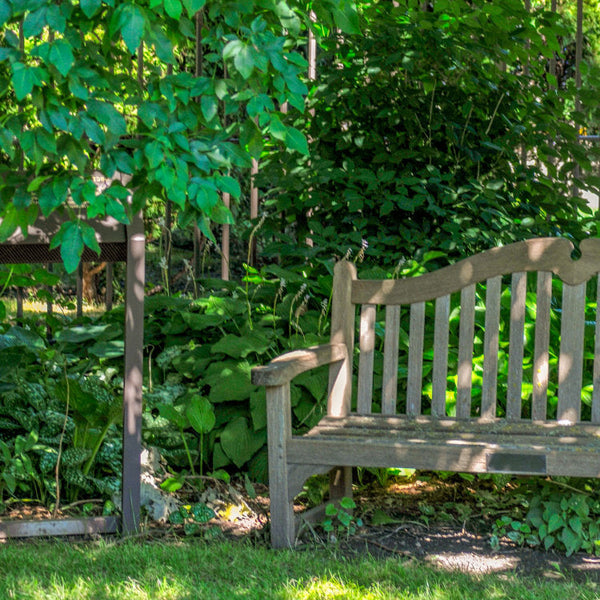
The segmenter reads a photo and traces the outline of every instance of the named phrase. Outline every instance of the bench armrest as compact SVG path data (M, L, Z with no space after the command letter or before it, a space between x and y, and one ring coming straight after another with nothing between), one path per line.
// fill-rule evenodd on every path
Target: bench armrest
M251 372L252 383L256 385L275 386L282 385L289 382L296 376L308 370L324 365L347 359L347 350L344 344L339 343L315 346L286 353L274 359L267 365L253 368Z

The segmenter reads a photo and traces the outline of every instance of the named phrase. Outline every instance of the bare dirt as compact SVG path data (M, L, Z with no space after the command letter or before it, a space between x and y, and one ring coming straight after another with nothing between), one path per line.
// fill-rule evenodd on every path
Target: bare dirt
M366 489L354 496L357 506L355 514L365 522L350 539L339 540L339 549L349 555L366 554L383 559L400 556L410 560L422 561L438 568L472 574L496 573L509 575L513 573L534 578L565 579L582 582L600 582L600 558L583 553L577 553L568 557L563 552L518 546L506 539L501 539L497 548L492 548L490 541L494 516L498 506L486 507L477 502L475 492L464 484L417 481L411 484L392 486L384 490L376 488ZM240 538L252 538L268 544L268 502L265 489L258 487L259 497L245 500L253 512L237 522L222 523L222 529L229 535ZM327 543L325 535L316 527L305 526L297 543L301 546ZM304 507L296 506L299 513Z

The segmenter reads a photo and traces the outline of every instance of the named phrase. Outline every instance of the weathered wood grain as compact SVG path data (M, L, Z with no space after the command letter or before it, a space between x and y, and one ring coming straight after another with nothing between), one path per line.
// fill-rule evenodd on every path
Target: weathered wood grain
M437 417L441 417L446 416L446 398L448 367L449 318L450 312L450 296L444 296L437 299L435 305L434 340L433 377L432 386L432 414Z
M536 304L535 340L534 353L532 404L532 419L536 420L545 419L547 415L547 395L549 380L549 352L550 330L550 317L552 290L552 274L548 272L539 272L537 281Z
M398 389L398 355L400 320L400 306L394 305L386 307L386 316L382 388L382 414L395 414Z
M331 364L329 372L328 414L337 415L346 414L350 409L352 390L352 370L354 346L354 332L355 306L351 301L351 293L352 283L356 278L356 267L347 261L341 261L335 264L332 298L331 334L330 339L331 344L344 344L346 348L346 356L342 361Z
M467 286L498 276L517 272L550 271L572 286L586 281L597 272L600 264L600 239L585 239L580 243L581 257L575 261L571 257L574 247L571 242L563 238L539 238L524 241L489 250L434 272L417 277L400 280L359 280L354 282L352 290L352 301L357 304L369 303L378 304L410 304L425 301L456 292Z
M410 315L409 338L408 372L407 387L407 399L406 397L407 414L412 415L420 414L421 410L422 380L423 351L424 339L425 317L425 303L419 303L411 305Z
M574 286L568 285L563 285L563 300L561 320L561 335L558 377L559 382L558 395L558 406L557 419L564 421L574 423L580 420L581 414L581 399L583 356L583 339L585 320L585 299L586 287L585 282Z
M500 305L502 277L498 276L487 280L486 293L486 306L484 340L484 355L481 408L481 416L487 419L496 417L498 360L499 340Z
M474 332L475 300L475 285L473 284L468 286L461 291L461 307L459 333L456 410L457 417L462 418L469 418L471 411L472 367Z
M511 300L509 346L509 358L507 384L506 415L509 420L521 419L521 402L523 371L524 341L525 306L526 302L527 274L523 272L517 272L512 275L511 288Z
M337 344L327 344L289 352L274 359L267 365L253 368L251 372L251 381L256 385L275 386L288 382L301 373L314 368L347 359L347 349L345 344Z
M365 304L362 308L360 320L359 341L359 368L357 394L357 409L359 413L369 413L371 409L373 389L373 376L375 333L376 305Z
M274 548L292 547L295 540L295 529L293 507L293 503L288 494L289 489L288 472L288 451L292 436L291 421L290 383L276 387L268 386L266 390L269 473L270 504L271 520L271 541Z

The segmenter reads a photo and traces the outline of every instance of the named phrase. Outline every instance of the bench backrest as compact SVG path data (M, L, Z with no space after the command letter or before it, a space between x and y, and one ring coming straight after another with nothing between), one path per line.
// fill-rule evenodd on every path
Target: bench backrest
M355 392L356 412L361 413L406 414L413 417L426 413L434 417L552 420L575 423L583 419L600 423L600 320L595 298L600 297L600 238L582 241L578 260L572 258L574 247L567 239L539 238L489 250L434 272L403 280L357 280L354 265L344 261L336 264L332 310L332 342L347 344L350 360L331 367L329 414L342 415L350 411L352 362L356 306L360 306L358 381Z

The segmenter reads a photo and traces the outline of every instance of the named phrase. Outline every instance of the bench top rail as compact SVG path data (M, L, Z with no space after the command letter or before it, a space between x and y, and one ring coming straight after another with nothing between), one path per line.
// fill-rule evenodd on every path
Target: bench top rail
M361 304L356 411L360 414L379 412L385 415L401 413L411 417L427 414L435 418L480 419L488 420L500 417L508 421L545 421L549 415L556 422L573 423L582 422L582 404L587 405L584 420L600 424L600 319L596 299L600 294L600 279L588 284L600 272L600 238L582 241L580 258L573 260L574 245L566 239L541 238L490 250L435 272L404 280L358 280L350 268L350 303ZM380 327L386 332L378 338Z

